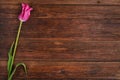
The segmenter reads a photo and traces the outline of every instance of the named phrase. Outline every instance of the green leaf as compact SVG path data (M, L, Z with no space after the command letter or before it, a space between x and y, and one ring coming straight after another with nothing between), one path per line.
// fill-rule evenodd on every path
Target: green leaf
M17 67L22 66L23 66L24 70L24 71L26 74L27 76L27 69L25 64L23 63L18 63L14 69L12 73L9 77L8 80L12 80L12 78L16 71Z
M13 57L12 55L14 47L14 42L13 42L8 53L8 64L7 64L8 76L9 76L12 70L12 68L13 64L11 64Z

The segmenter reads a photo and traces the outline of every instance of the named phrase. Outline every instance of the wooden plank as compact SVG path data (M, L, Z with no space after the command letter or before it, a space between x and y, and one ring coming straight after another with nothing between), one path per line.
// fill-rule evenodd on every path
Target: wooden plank
M120 21L118 20L107 20L109 21L101 20L96 20L78 19L32 19L26 23L23 24L21 35L21 38L40 38L44 39L54 38L58 38L62 39L67 38L78 39L84 41L120 41L120 33L119 28L120 30L119 24L120 26ZM6 43L6 39L8 43L8 40L12 41L13 39L10 38L15 38L15 36L17 32L17 30L19 23L18 23L19 21L15 19L10 19L2 20L1 18L0 23L0 35L1 43Z
M104 62L109 61L119 61L120 59L120 52L119 54L120 48L120 42L118 41L114 42L110 41L100 41L102 42L96 41L84 41L68 39L69 40L58 40L60 39L54 40L55 39L49 40L33 39L26 39L24 38L20 40L20 44L18 48L17 54L16 55L16 59L19 60L35 60L52 61L69 61L67 62L74 61L87 61L85 62L98 61L98 62L100 61ZM10 45L1 43L0 50L1 51L0 60L6 60L7 56L7 53L9 49Z
M85 19L83 18L91 20L92 19L100 19L104 20L105 19L109 20L114 19L119 19L120 17L120 11L119 6L95 6L87 5L89 6L81 5L82 6L78 5L59 5L61 4L57 5L55 4L51 5L53 4L49 5L44 5L34 4L32 5L34 9L31 14L31 18L41 18L39 19L44 18L80 18ZM18 14L19 13L21 9L20 5L16 4L1 4L0 7L0 18L17 18Z
M21 62L25 62L27 66L28 72L28 74L29 78L33 79L36 78L41 79L39 78L45 79L43 78L54 79L65 79L63 78L77 79L81 78L86 79L94 79L94 78L106 80L109 79L120 79L120 63L118 62L96 62L98 63L94 62L85 62L87 63L81 62L49 62L33 61L23 61ZM4 79L5 79L6 73L6 61L1 61L0 64L0 68L1 66L0 70L3 71L4 69L4 72L0 73L0 77ZM16 74L16 75L14 76L19 78L24 76L24 74L20 67ZM19 62L18 60L17 62Z
M120 80L118 79L105 79L107 78L103 79L105 78L99 79L101 78L97 79L99 78L86 78L88 79L84 78L76 78L78 79L72 78L67 78L59 79L47 78L30 78L30 80L40 80L38 79L43 80L52 80L50 79L55 80L89 80L87 79L92 80ZM25 78L23 77L21 78L16 78L13 80L25 80ZM8 79L6 78L0 78L1 80Z
M109 5L119 5L120 4L120 0L108 0L110 1L106 0L49 0L51 1L47 0L35 0L37 1L29 0L9 0L11 1L7 0L1 0L0 4L5 4L5 3L9 4L7 3L12 4L16 4L24 2L26 3L37 4L90 4L88 5L93 4L91 5L96 4Z

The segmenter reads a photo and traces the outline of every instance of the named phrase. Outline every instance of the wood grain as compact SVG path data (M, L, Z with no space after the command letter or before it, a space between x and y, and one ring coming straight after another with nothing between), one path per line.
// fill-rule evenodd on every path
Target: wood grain
M87 63L81 62L46 62L36 61L38 62L32 61L24 61L27 65L28 66L28 70L29 74L28 73L29 78L34 79L34 78L37 79L49 79L47 80L54 79L65 79L70 78L70 80L75 78L77 79L81 78L82 79L97 79L97 78L105 80L109 79L109 78L114 80L117 79L115 80L119 79L118 80L120 79L120 63L118 62L85 62ZM23 78L24 74L20 68L17 72L21 72L21 74L18 73L18 74L16 73L15 77L19 78ZM0 69L5 71L6 70L5 65L6 67L5 61L1 61L1 67ZM5 79L4 77L6 72L2 72L4 73L0 73L0 77L3 79ZM19 62L18 60L17 62ZM19 74L19 76L17 75Z
M25 3L38 4L80 4L84 5L82 4L87 5L85 4L89 5L93 4L91 5L100 5L98 4L105 5L119 5L120 4L120 0L108 0L110 1L106 0L49 0L51 1L47 0L34 0L36 1L30 0L8 0L4 1L6 0L1 0L0 4L15 4L25 2Z
M21 34L21 38L53 38L69 38L82 40L87 41L119 41L120 39L120 32L119 30L120 28L118 23L112 23L110 24L106 21L102 22L93 20L92 21L88 20L74 19L33 19L27 23L24 24L22 28ZM8 37L11 41L11 38L15 38L15 36L17 32L17 25L19 24L16 19L8 19L7 20L2 20L1 19L0 25L1 25L0 29L4 31L2 31L0 32L1 38L5 43L5 40L8 40ZM10 26L11 24L12 26L12 27ZM10 21L6 21L8 20L9 20ZM118 21L117 19L116 21ZM111 22L113 22L112 20ZM6 23L7 22L7 25Z
M45 60L50 61L48 60L55 61L53 60L62 61L118 61L120 60L119 55L120 46L120 42L116 42L108 41L110 42L102 41L104 42L94 41L88 41L72 40L59 40L59 37L58 40L45 40L35 39L31 38L33 39L22 39L22 41L20 41L20 44L18 49L16 58L20 60L33 60L31 59L38 60ZM3 60L7 58L7 54L6 53L8 52L9 46L5 45L4 46L0 46L0 49L3 54L2 53L0 57L2 61ZM2 43L1 45L3 45Z
M40 4L42 5L36 4L31 4L33 8L33 11L31 15L31 18L41 18L39 19L44 18L79 18L91 20L97 19L100 20L110 20L119 19L119 18L120 13L119 6L104 6L90 5L84 6L86 5L81 5L65 4L67 5L61 4ZM16 4L1 4L0 7L0 13L1 11L0 16L2 18L17 18L18 15L21 9L20 10L20 5Z

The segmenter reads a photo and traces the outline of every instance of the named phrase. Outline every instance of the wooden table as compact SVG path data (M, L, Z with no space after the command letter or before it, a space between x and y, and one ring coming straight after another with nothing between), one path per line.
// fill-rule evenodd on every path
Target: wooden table
M8 55L6 54L9 50L10 46L15 38L18 29L19 21L17 18L20 12L21 8L21 3L23 2L28 3L32 6L34 10L32 11L30 19L25 23L23 25L21 33L20 40L16 54L15 63L22 62L26 63L28 71L28 76L30 80L120 80L120 0L0 0L0 80L7 80L7 70L6 68ZM24 80L25 75L21 66L17 71L14 77L14 80Z

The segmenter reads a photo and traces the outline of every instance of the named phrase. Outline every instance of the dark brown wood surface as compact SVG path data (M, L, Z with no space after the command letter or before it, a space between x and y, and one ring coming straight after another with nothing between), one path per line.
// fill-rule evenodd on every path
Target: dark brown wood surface
M31 80L120 80L120 0L0 0L0 80L7 80L7 72L6 68L8 55L6 54L9 50L10 46L15 38L18 29L19 21L17 18L20 12L21 8L21 3L23 2L28 3L32 6L34 10L32 11L30 19L25 23L23 25L20 38L15 60L15 63L22 62L26 63L28 70L28 78ZM14 77L14 80L25 80L25 75L23 72L22 67L19 67Z

